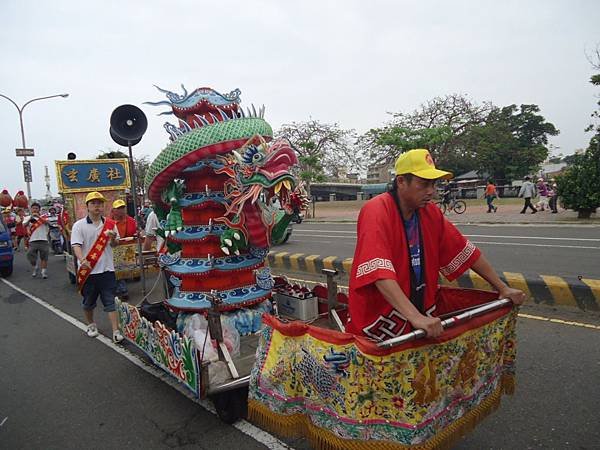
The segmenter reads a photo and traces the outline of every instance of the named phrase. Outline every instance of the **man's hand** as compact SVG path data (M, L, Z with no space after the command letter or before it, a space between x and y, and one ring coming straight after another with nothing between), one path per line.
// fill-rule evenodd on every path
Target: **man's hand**
M91 269L91 265L90 264L87 260L88 259L84 259L79 262L79 266L82 268L86 268Z
M514 304L519 305L523 304L527 297L523 291L506 286L505 288L501 289L498 293L500 298L507 298L511 300Z
M427 337L435 338L442 334L443 330L440 318L426 316L422 315L417 315L414 319L410 320L411 325L416 329L422 329L427 332Z

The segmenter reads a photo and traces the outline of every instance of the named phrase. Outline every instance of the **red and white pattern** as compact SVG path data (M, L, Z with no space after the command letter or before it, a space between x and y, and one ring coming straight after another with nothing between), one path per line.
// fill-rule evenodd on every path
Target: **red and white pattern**
M391 261L387 259L379 258L374 258L370 260L363 263L358 266L356 276L357 278L361 276L366 275L378 269L386 269L395 272L395 270Z
M472 256L476 249L474 244L467 240L465 246L454 258L450 263L445 266L441 267L440 271L444 276L448 276L458 270L462 265L466 263L471 256Z
M393 310L386 316L380 315L377 320L366 327L362 330L366 335L374 339L382 341L382 340L392 338L401 335L406 327L408 321L397 310Z

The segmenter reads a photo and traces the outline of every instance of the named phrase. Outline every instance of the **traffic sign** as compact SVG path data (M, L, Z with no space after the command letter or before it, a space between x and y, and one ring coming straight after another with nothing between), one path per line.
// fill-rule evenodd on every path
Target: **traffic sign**
M16 156L19 157L25 157L23 156L29 157L33 157L34 155L34 149L32 148L17 148L16 151Z
M24 159L23 163L23 167L24 181L27 182L32 182L32 178L31 163L30 161L25 161Z

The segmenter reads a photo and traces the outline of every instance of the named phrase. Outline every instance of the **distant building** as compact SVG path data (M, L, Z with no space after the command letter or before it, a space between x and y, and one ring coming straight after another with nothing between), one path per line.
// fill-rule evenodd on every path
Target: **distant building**
M394 168L394 163L385 163L383 164L375 164L369 165L367 173L367 184L371 184L388 183L392 179Z
M553 163L543 164L538 174L540 177L548 179L554 177L559 174L567 167L567 163L562 162L560 163Z

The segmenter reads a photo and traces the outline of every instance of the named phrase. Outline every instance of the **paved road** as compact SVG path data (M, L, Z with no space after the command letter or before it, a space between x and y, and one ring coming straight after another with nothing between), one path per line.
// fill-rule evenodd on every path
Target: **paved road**
M234 427L224 425L199 405L154 377L100 341L87 338L79 329L3 283L0 283L0 436L0 447L13 449L94 448L170 448L243 449L275 448L278 443L266 434L261 440L270 439L270 444L264 445ZM575 311L557 310L532 304L522 311L539 316L555 315L570 321L593 323L597 328L588 328L520 317L518 327L519 343L516 396L504 399L502 407L485 421L456 448L462 449L567 448L588 449L597 448L600 441L600 391L597 386L600 375L600 317ZM10 281L79 320L82 316L74 289L68 283L61 259L51 260L48 280L31 279L21 253ZM99 314L100 331L108 336L109 328L104 314ZM305 440L286 441L295 449L309 449Z
M458 225L459 229L473 242L481 248L498 271L518 272L533 275L555 275L569 277L582 276L586 278L600 279L600 227L564 226L548 226L537 224L533 226L483 225ZM356 225L351 223L304 223L295 227L288 243L273 248L273 251L284 251L292 253L318 254L323 256L334 255L344 258L353 257L356 240Z

